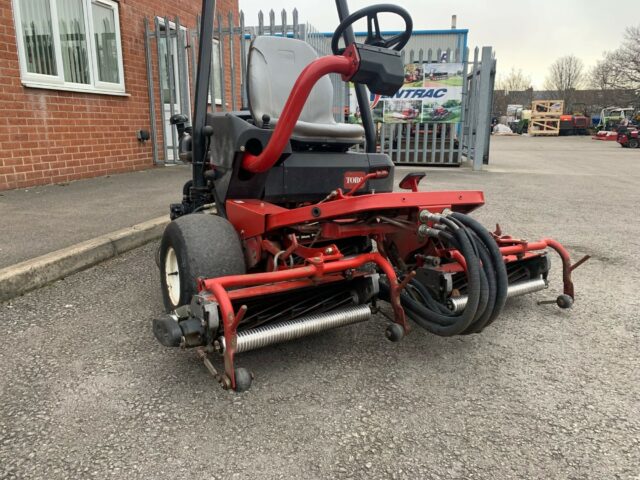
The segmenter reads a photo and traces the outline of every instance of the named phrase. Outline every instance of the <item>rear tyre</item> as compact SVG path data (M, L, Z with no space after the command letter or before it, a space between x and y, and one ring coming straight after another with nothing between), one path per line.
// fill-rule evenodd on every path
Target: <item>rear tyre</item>
M629 140L628 144L629 148L638 148L640 144L640 142L638 139L634 138L633 138Z
M197 293L197 278L214 278L229 275L244 274L246 270L241 242L233 226L224 218L209 214L191 214L180 217L169 224L164 231L160 247L159 262L163 302L167 312L173 311L180 306L189 303L193 295Z

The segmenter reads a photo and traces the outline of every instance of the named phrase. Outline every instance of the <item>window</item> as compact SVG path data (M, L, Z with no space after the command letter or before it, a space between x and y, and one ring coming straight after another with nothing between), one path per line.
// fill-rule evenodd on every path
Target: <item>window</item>
M117 3L112 0L13 0L16 33L23 85L29 86L88 92L119 94L125 92Z

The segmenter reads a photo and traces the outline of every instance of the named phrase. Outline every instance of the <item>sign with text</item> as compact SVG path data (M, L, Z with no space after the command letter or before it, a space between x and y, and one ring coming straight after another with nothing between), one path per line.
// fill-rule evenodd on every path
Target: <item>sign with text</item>
M391 97L370 94L370 105L373 113L374 121L389 123L425 123L429 122L446 123L460 123L462 103L463 71L463 63L412 63L405 66L405 78L404 85ZM356 102L353 88L351 94L351 111L355 121L359 121L359 111L353 106Z

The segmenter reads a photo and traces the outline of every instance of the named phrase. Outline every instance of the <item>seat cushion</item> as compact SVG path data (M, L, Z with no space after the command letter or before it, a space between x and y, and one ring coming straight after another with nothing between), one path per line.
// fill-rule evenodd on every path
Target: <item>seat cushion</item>
M295 82L304 68L317 58L317 54L309 44L300 40L271 36L260 36L253 40L250 48L248 67L248 87L249 107L257 125L262 126L262 119L265 114L270 117L270 127L276 125ZM356 144L364 141L364 130L361 125L337 123L333 116L333 87L329 78L325 76L318 81L312 90L306 102L299 119L294 128L292 138L308 143L343 143Z
M325 124L313 123L302 121L298 121L295 126L292 135L293 139L308 142L313 142L330 143L334 141L342 143L359 143L363 141L364 131L362 125L341 123Z

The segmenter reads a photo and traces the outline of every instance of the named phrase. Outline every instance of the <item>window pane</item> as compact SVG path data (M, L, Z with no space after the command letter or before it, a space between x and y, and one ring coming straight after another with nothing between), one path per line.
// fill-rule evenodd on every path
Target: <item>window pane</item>
M83 0L57 0L57 6L61 47L65 81L70 82L86 84L90 83L86 32L83 5Z
M171 91L169 86L170 82L169 72L167 64L167 45L165 28L162 24L160 27L160 39L158 44L160 57L160 82L163 93L163 100L165 104L169 104L171 99ZM172 29L169 33L175 33ZM171 68L173 68L173 64L171 63Z
M23 34L23 38L27 71L33 73L48 75L57 75L54 50L50 8L48 0L19 0L19 5Z
M221 79L222 69L220 55L220 47L218 41L214 40L213 49L212 51L213 55L213 60L212 70L214 86L214 93L217 99L222 99L221 86Z
M96 58L98 69L99 80L103 82L120 83L120 76L118 68L118 58L117 43L115 25L115 13L113 9L98 3L92 3L92 11L93 19L96 50Z

